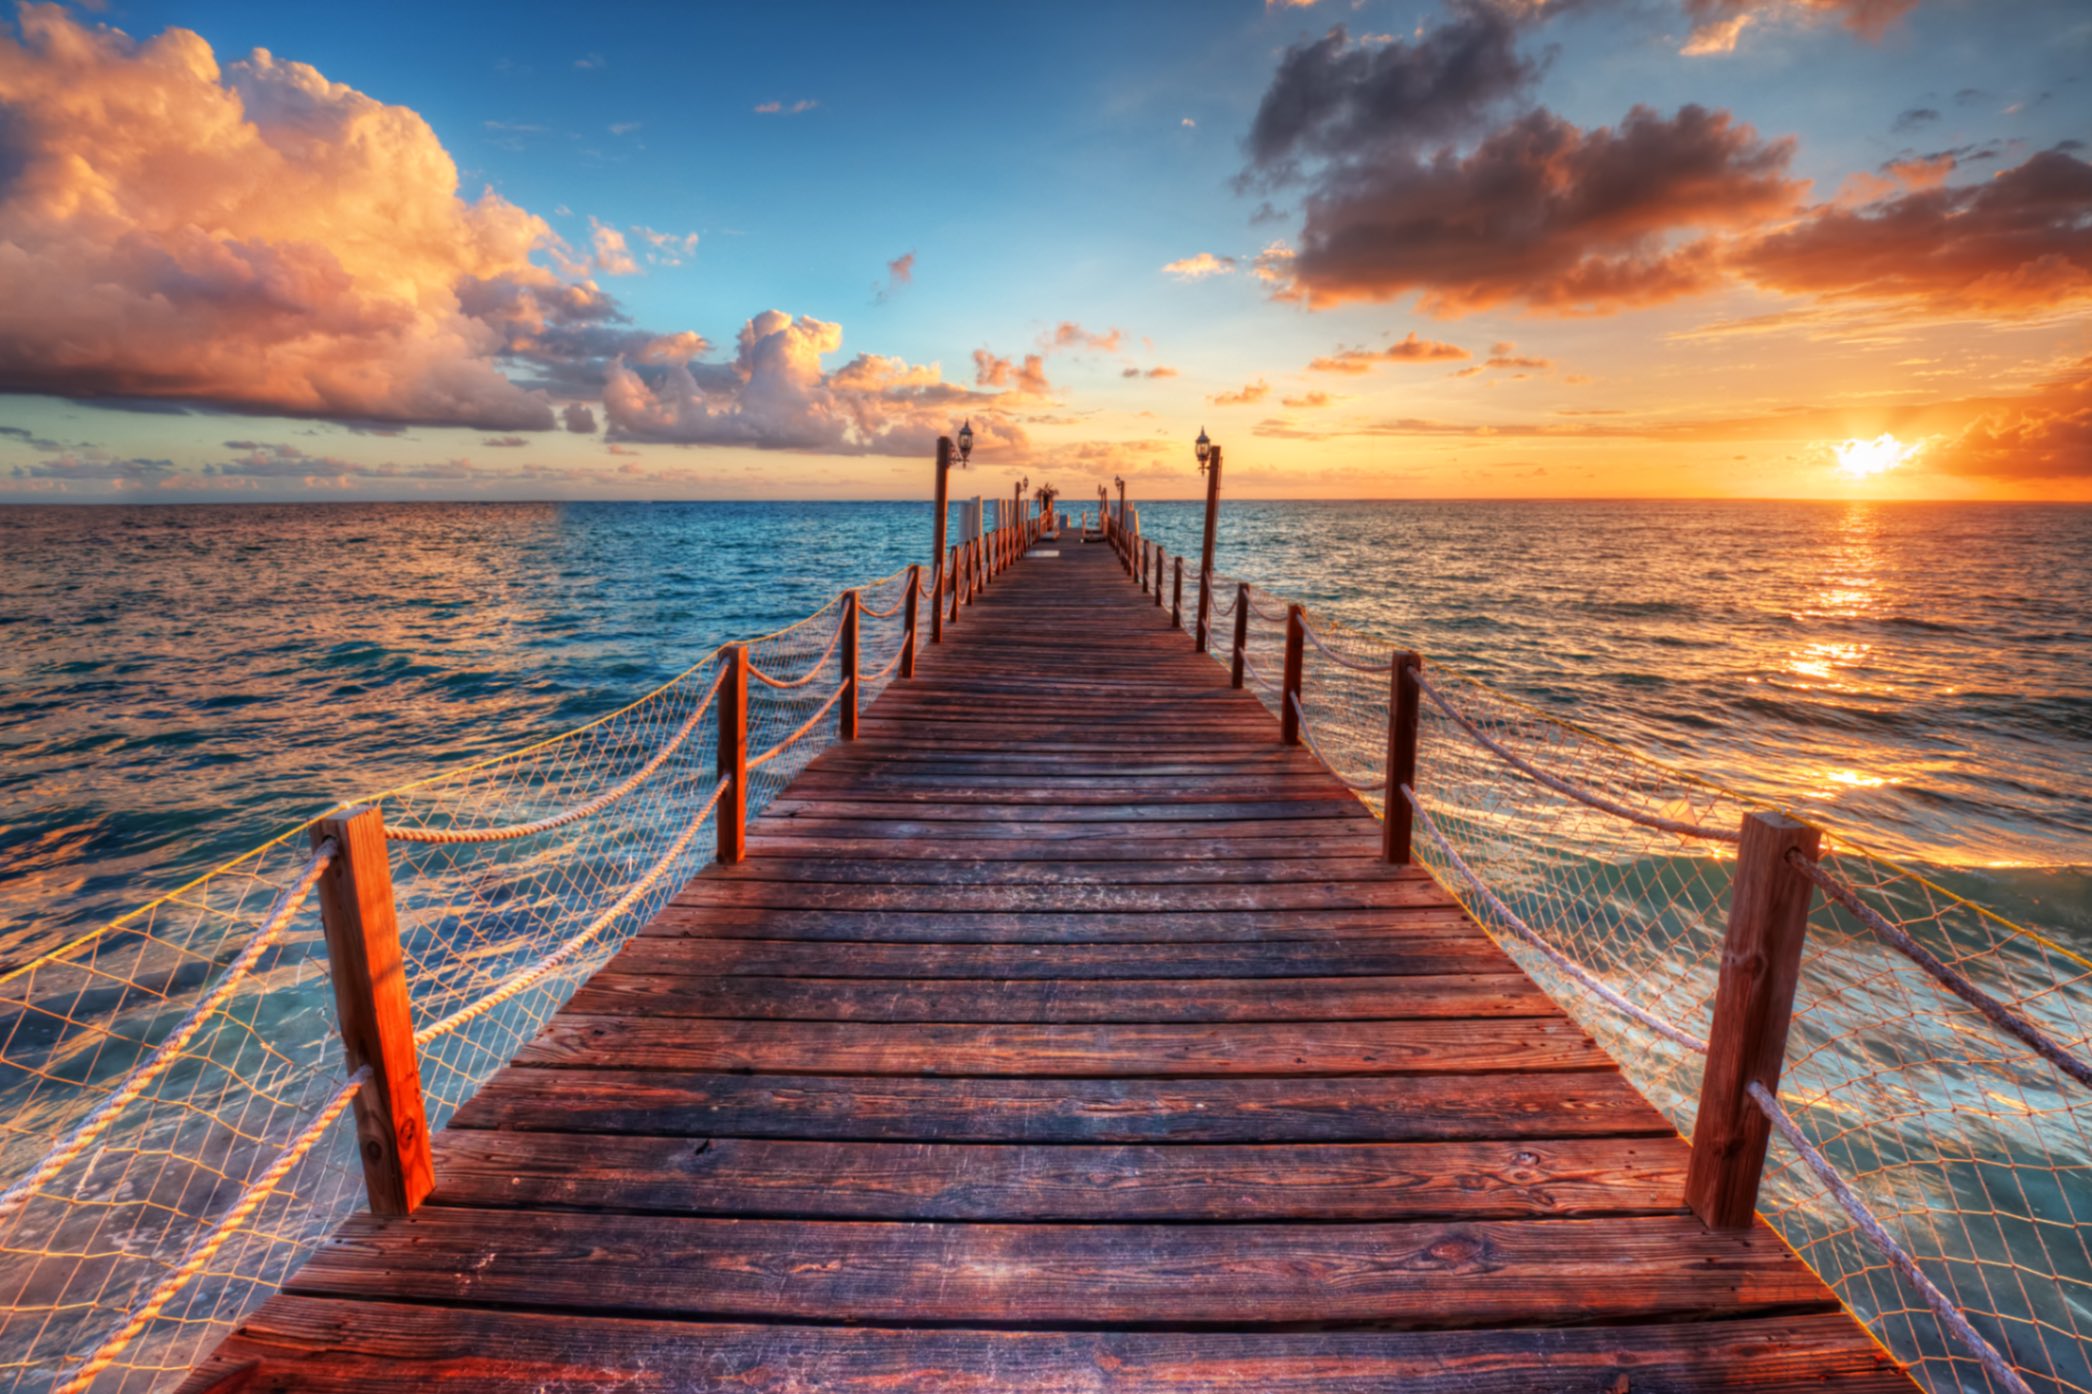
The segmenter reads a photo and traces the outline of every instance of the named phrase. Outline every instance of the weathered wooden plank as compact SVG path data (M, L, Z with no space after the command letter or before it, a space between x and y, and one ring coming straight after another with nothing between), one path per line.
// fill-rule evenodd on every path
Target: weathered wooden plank
M651 1067L713 1071L914 1076L1121 1077L1256 1075L1290 1076L1607 1069L1611 1061L1565 1018L1131 1025L960 1024L736 1021L586 1015L563 1011L518 1052L517 1063L546 1067L591 1068Z
M1277 858L1191 861L1175 859L1080 859L1070 856L1050 862L1032 861L911 859L774 854L723 869L707 883L787 882L796 885L943 885L977 887L1040 886L1063 890L1092 885L1259 885L1288 888L1311 878L1319 883L1401 885L1408 891L1403 903L1453 905L1453 898L1428 879L1389 865L1376 857L1317 859Z
M1343 978L1228 979L1031 979L955 981L927 992L921 979L730 977L635 974L614 970L600 972L574 993L565 1010L577 1014L760 1020L973 1023L1110 1023L1388 1020L1404 1018L1555 1017L1560 1010L1522 973Z
M456 1130L443 1135L434 1203L471 1207L637 1210L722 1216L1001 1221L1389 1220L1679 1212L1688 1149L1675 1137L1294 1146L1106 1146L859 1143Z
M1226 821L1260 818L1289 821L1320 818L1356 820L1361 828L1375 827L1370 814L1355 797L1286 801L1170 801L1159 796L1135 802L1067 803L1030 803L997 799L935 802L901 800L865 801L800 798L787 789L765 807L764 819L803 816L876 820L1005 822L1017 816L1035 823L1099 822L1173 822Z
M1160 914L1096 913L1063 914L939 913L709 906L687 907L670 904L641 931L649 936L945 943L1065 944L1122 942L1155 944L1230 941L1277 942L1326 939L1411 940L1421 937L1474 944L1474 925L1459 908L1430 906L1287 912L1281 915L1242 911Z
M843 949L817 941L695 938L643 935L630 940L613 961L619 971L648 974L790 977L843 977L940 979L1079 978L1248 978L1382 976L1505 971L1511 960L1486 939L1471 935L1415 935L1309 941L1187 943L854 943Z
M1321 1142L1676 1134L1615 1070L1552 1074L1390 1075L1320 1078L1005 1079L719 1074L646 1068L582 1070L510 1068L498 1073L454 1116L451 1127L702 1136L991 1142Z
M310 1394L409 1394L470 1390L488 1394L623 1394L643 1390L760 1394L979 1394L1010 1389L1032 1394L1472 1394L1561 1394L1563 1390L1675 1394L1812 1394L1828 1386L1858 1394L1910 1394L1910 1383L1843 1313L1657 1325L1433 1332L1059 1332L708 1324L656 1319L608 1319L285 1296L271 1300L181 1386L181 1394L252 1394L293 1389Z
M1004 1324L1208 1323L1230 1327L1336 1321L1437 1328L1529 1321L1539 1314L1584 1321L1835 1307L1828 1290L1767 1229L1712 1233L1690 1216L1422 1223L1025 1225L735 1219L537 1211L522 1225L511 1212L431 1206L404 1218L351 1217L285 1286L293 1293L726 1317Z
M1064 885L911 885L746 881L707 876L691 881L675 898L675 904L955 911L1072 912L1086 911L1283 910L1446 904L1445 894L1435 886L1410 880L1228 884L1129 884L1110 882L1071 882Z

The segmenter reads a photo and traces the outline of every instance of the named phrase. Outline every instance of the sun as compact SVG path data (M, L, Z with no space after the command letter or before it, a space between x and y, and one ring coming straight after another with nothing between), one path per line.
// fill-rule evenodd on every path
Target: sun
M1852 479L1868 479L1905 464L1917 455L1923 445L1922 441L1905 444L1890 434L1884 433L1870 440L1849 439L1832 447L1838 472Z

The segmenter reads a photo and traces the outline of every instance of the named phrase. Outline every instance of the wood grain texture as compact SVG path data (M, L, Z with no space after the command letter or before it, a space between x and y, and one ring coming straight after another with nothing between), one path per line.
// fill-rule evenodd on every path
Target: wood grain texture
M1683 1207L1689 1150L1666 1121L1427 874L1387 863L1380 824L1218 664L1129 578L1163 569L1122 531L1108 547L1064 541L1056 559L977 542L953 549L955 626L860 714L856 739L822 752L744 832L737 860L696 877L456 1113L435 1146L436 1191L413 1217L354 1219L198 1370L190 1390L638 1390L1296 1394L1300 1391L1673 1391L1909 1388L1816 1278L1763 1226L1714 1233Z

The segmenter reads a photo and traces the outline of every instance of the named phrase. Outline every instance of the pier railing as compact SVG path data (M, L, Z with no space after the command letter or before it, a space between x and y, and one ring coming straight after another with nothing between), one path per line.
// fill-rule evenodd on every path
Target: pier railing
M1685 1202L1716 1227L1748 1223L1755 1207L1929 1390L2092 1391L2092 960L1852 841L1612 742L1395 643L1351 629L1234 576L1198 576L1195 564L1123 529L1112 540L1129 574L1180 627L1191 627L1202 582L1212 592L1207 652L1273 713L1276 739L1305 745L1382 818L1385 855L1425 866L1598 1041L1695 1146Z
M144 1389L180 1378L360 1203L399 1214L430 1192L429 1138L605 960L711 859L738 860L745 823L828 744L855 736L858 714L1019 557L1035 523L956 545L935 569L915 565L838 595L813 615L774 633L725 645L636 702L554 738L348 803L0 977L0 1390Z

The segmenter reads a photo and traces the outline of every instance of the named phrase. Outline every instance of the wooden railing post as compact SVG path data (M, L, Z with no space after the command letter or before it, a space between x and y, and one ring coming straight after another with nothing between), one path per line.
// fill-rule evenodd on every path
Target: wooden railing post
M1287 608L1283 676L1280 704L1281 742L1287 745L1300 745L1300 718L1296 705L1302 689L1304 662L1304 621L1302 607L1296 603L1289 603Z
M930 643L934 645L941 644L942 639L944 603L943 595L947 572L946 559L941 553L936 560L930 597L931 626Z
M1412 859L1411 843L1413 811L1401 790L1405 785L1414 790L1421 693L1416 679L1423 665L1422 657L1411 650L1393 654L1390 684L1390 704L1383 814L1383 857L1390 865L1408 865Z
M951 549L950 564L951 597L950 602L950 621L956 625L959 617L961 586L961 545L955 543Z
M1245 679L1244 667L1249 613L1247 582L1238 583L1231 665L1231 687L1238 689L1243 688Z
M337 848L317 884L327 955L348 1071L369 1068L371 1078L353 1097L357 1142L372 1213L387 1216L409 1215L433 1189L433 1169L382 815L377 807L365 807L320 820L311 830L314 845L331 838Z
M1179 630L1183 629L1182 620L1182 603L1183 559L1181 555L1174 559L1172 598L1172 627Z
M904 630L902 654L900 660L899 676L904 679L913 678L917 649L917 635L919 612L918 603L920 591L921 563L911 564L907 574L907 589L903 606ZM933 616L937 608L933 600Z
M1152 587L1156 608L1162 608L1164 599L1164 577L1166 572L1164 550L1161 544L1157 542L1152 565L1153 577Z
M1787 859L1791 851L1813 860L1819 851L1819 830L1776 813L1750 813L1743 818L1704 1073L1685 1187L1685 1201L1708 1227L1723 1231L1751 1226L1772 1124L1746 1090L1754 1082L1776 1094L1783 1062L1814 885Z
M726 672L719 693L717 771L719 780L728 786L718 808L715 858L723 864L737 864L744 860L747 816L747 723L749 654L746 644L730 644L725 652Z
M1210 649L1211 596L1218 500L1221 474L1221 448L1215 444L1210 450L1207 464L1208 480L1198 578L1199 588L1195 635L1195 652L1204 653Z
M844 591L841 621L840 658L846 691L840 701L839 739L849 741L857 738L860 703L861 666L860 659L860 593L855 589Z

